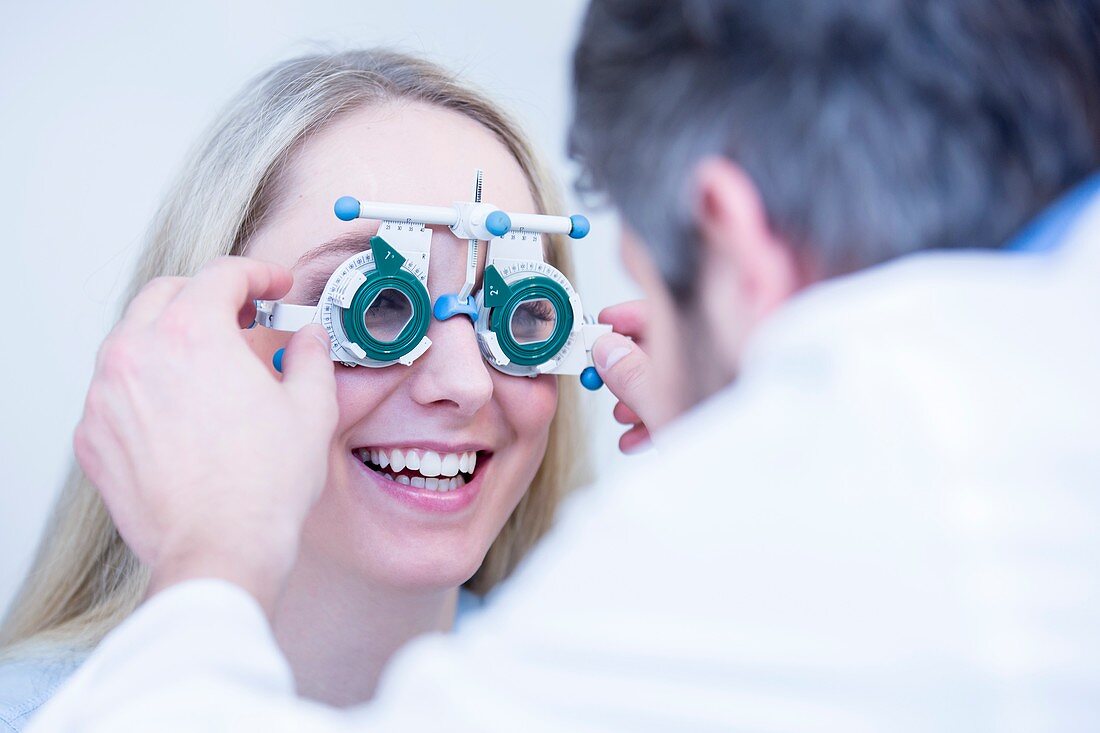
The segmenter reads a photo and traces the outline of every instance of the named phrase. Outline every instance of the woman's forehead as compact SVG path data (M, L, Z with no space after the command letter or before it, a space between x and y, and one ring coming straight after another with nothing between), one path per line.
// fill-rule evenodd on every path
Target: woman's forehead
M280 183L278 200L250 246L250 254L290 265L311 247L357 227L370 226L366 221L343 222L336 218L331 207L338 197L348 195L364 200L442 206L473 199L476 169L483 170L483 200L509 211L532 212L535 206L525 174L506 146L489 129L459 113L415 103L392 103L349 113L301 144ZM267 235L278 232L279 243Z

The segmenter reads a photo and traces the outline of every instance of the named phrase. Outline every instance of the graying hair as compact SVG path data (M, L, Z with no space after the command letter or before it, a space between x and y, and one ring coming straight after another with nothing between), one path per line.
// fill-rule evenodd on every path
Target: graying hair
M570 136L571 152L583 166L582 188L604 192L646 242L675 295L690 300L697 263L691 182L694 164L707 155L721 155L741 165L759 189L773 231L823 275L842 274L925 248L995 247L1055 197L1098 166L1097 13L1075 2L866 0L592 0L574 57L575 115Z

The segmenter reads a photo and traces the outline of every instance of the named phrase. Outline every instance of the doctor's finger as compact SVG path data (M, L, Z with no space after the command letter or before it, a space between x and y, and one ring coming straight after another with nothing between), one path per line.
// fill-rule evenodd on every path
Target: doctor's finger
M634 425L643 421L636 412L624 402L619 401L615 406L612 413L615 420L622 425Z
M640 423L624 433L620 438L619 443L620 451L625 454L632 454L645 450L651 446L651 436L647 427Z
M150 323L156 319L164 309L179 293L186 285L189 279L185 277L175 276L165 276L151 279L130 302L119 322L119 326L124 328L134 325L142 325Z
M617 333L611 333L600 337L593 346L593 360L597 370L610 392L629 408L644 422L650 423L657 408L656 402L657 398L653 384L652 365L649 356L633 341Z
M599 313L598 321L604 324L611 325L614 331L632 338L637 342L641 342L644 338L648 320L647 313L647 306L645 300L633 300L606 307Z
M293 282L293 277L288 269L279 265L243 257L227 256L215 260L192 278L190 282L167 307L166 310L180 309L186 311L189 316L205 323L238 323L254 299L278 299L288 292Z

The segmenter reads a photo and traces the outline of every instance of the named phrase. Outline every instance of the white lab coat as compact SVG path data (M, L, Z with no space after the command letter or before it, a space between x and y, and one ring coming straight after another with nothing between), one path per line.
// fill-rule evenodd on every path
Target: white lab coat
M32 732L85 730L556 731L982 731L1100 730L1100 250L1100 207L1090 208L1060 252L1047 256L983 253L925 254L813 288L780 311L755 337L738 384L666 432L661 449L570 501L557 527L516 575L460 633L414 641L393 663L373 704L338 712L292 697L292 678L256 604L242 591L221 581L191 581L158 595L113 633L30 727Z

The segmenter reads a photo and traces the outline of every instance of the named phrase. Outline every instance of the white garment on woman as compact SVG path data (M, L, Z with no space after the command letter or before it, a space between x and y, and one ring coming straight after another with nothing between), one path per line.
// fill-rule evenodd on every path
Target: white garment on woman
M556 529L463 632L416 641L396 658L371 706L343 712L293 699L290 673L255 602L240 589L220 581L190 581L158 595L108 639L30 728L35 732L80 730L555 731L786 730L819 731L1100 731L1100 265L1100 210L1092 206L1073 235L1078 241L1047 257L981 252L925 254L813 288L781 311L756 336L739 382L668 432L661 450L572 500Z

